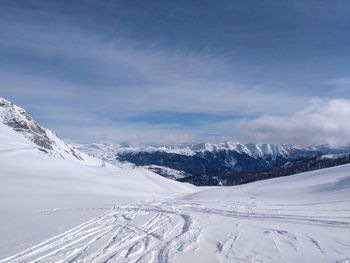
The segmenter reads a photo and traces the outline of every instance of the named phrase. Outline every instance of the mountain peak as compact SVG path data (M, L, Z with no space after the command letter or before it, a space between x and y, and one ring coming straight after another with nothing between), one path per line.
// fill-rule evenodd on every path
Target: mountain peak
M8 106L6 107L13 105L11 102L1 97L0 98L0 107L3 107Z
M51 155L65 159L83 160L82 154L71 146L59 138L51 131L39 125L26 110L3 98L0 98L0 124L5 126L11 139L11 134L14 135L13 132L22 135L26 139L28 144L34 143L37 147L41 151Z
M22 134L33 142L37 145L48 150L53 150L55 142L49 138L48 134L47 134L46 130L36 123L28 112L22 108L16 105L5 99L1 98L0 101L0 116L2 123L12 128L13 130Z

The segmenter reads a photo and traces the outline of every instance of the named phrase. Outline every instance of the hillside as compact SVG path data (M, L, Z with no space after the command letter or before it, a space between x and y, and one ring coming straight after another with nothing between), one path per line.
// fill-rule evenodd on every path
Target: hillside
M127 202L141 200L155 200L193 191L194 187L168 180L143 169L119 168L87 155L77 150L57 137L54 133L38 125L27 112L19 107L5 100L1 100L0 107L0 229L1 236L0 243L0 258L9 255L79 224L111 208L114 203Z
M338 167L252 183L243 186L203 188L194 193L166 199L147 200L117 203L108 211L100 211L100 215L66 232L27 249L16 255L0 260L0 262L55 262L60 261L69 262L73 261L82 262L258 262L340 262L344 263L349 261L350 231L350 164ZM58 216L61 211L50 212Z

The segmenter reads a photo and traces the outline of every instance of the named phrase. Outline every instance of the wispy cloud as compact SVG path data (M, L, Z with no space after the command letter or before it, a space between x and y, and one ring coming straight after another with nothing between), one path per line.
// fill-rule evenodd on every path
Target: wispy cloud
M240 118L250 118L258 116L290 115L302 108L315 94L306 88L294 86L287 81L277 80L279 71L283 75L293 75L291 79L298 79L300 75L291 74L287 63L283 64L288 68L280 68L270 76L265 71L268 67L259 68L259 74L255 74L256 66L252 65L251 60L242 60L244 56L248 58L262 47L249 53L242 45L242 55L233 56L226 50L231 48L230 43L221 43L226 47L214 53L212 48L204 49L198 47L190 48L168 45L164 45L164 41L154 41L154 38L137 37L127 33L125 22L121 23L123 15L138 13L128 5L126 14L121 11L109 12L97 1L89 1L81 7L77 4L68 5L44 1L37 5L33 3L24 6L10 2L0 10L1 19L0 28L0 54L1 58L0 71L1 84L0 89L1 95L28 109L41 122L49 128L56 130L64 137L79 141L91 141L107 138L114 141L165 142L205 140L216 138L239 139L243 137L230 133L230 128ZM239 34L232 38L227 38L227 24L219 37L231 41L237 37L246 44L247 32L235 27ZM343 89L348 83L346 78L331 83ZM148 19L148 13L138 9L143 21ZM261 65L265 65L265 52L260 58ZM115 8L120 4L112 1L109 8ZM191 13L197 11L196 6L186 10ZM235 46L233 53L238 54L240 49ZM250 30L255 30L254 26L247 24ZM260 38L263 34L259 31L256 36ZM77 12L65 12L72 8ZM267 74L272 81L264 79ZM271 36L279 32L270 31ZM192 33L198 33L194 27ZM165 39L174 39L171 35ZM160 29L165 32L166 26ZM95 11L94 6L101 9ZM241 134L247 133L242 129ZM211 22L215 22L213 15Z
M266 91L268 87L252 86L237 82L233 65L221 57L176 50L170 51L158 47L148 48L140 47L135 43L119 39L104 41L95 36L89 35L79 28L67 28L65 24L59 23L54 24L55 31L40 24L36 21L29 20L19 25L19 21L9 23L10 27L6 36L0 40L3 52L10 51L17 54L0 67L0 75L2 79L2 94L29 109L45 124L59 131L63 136L79 140L97 140L100 136L116 140L155 141L159 140L173 142L175 138L193 140L200 135L187 124L197 122L196 130L204 130L201 134L214 134L213 129L208 130L209 123L214 125L233 115L267 113L279 108L281 112L287 112L296 104L283 92L275 92L273 99ZM165 113L171 113L183 116L183 122L174 123L174 118L166 120L170 115ZM205 123L197 123L199 116L214 116ZM163 120L154 124L155 115L163 115ZM89 130L95 130L99 135L87 131L86 124L90 125ZM152 134L160 134L155 138L151 138ZM20 27L20 33L14 29ZM93 129L93 125L102 128Z

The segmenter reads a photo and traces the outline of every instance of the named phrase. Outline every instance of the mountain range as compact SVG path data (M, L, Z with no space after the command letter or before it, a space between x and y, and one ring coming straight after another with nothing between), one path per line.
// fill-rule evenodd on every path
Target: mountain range
M125 145L99 144L95 143L86 145L76 145L80 150L118 165L126 162L148 169L168 178L181 181L186 181L198 185L228 185L240 183L244 183L248 174L256 174L266 172L276 168L284 166L292 169L294 163L302 161L309 161L317 159L321 160L330 159L335 159L350 153L350 147L346 146L338 147L331 147L327 145L318 145L303 147L299 147L291 145L261 144L244 144L233 142L226 142L217 144L208 143L196 144L188 144L177 146L149 146L133 147ZM255 180L260 179L256 175ZM246 181L251 181L251 177Z
M210 185L231 185L240 184L257 180L288 175L303 171L307 171L347 163L350 150L349 146L337 147L331 147L327 145L317 145L305 147L299 147L291 145L261 144L242 144L237 142L189 144L177 145L131 147L127 145L102 144L98 143L72 146L66 143L53 132L40 126L26 110L6 100L0 98L0 119L3 124L20 134L32 143L32 147L39 151L55 157L97 165L104 165L110 163L118 167L128 166L132 165L143 168L167 178L183 182L188 182L199 186ZM1 136L6 136L4 132Z

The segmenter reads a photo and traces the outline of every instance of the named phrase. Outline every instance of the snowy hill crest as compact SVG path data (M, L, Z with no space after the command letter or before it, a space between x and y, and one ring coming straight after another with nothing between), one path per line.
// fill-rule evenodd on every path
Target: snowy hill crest
M16 131L22 134L29 139L39 146L49 150L53 150L54 141L51 140L48 136L45 129L39 126L33 119L27 111L0 97L1 116L2 122L6 125L12 128Z
M9 127L14 131L22 135L37 146L39 150L58 157L72 159L83 160L82 156L79 152L59 138L51 131L40 126L25 109L22 108L3 98L0 98L0 122L5 125Z

